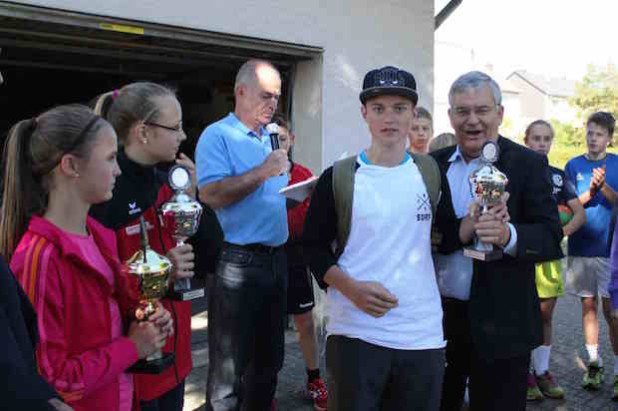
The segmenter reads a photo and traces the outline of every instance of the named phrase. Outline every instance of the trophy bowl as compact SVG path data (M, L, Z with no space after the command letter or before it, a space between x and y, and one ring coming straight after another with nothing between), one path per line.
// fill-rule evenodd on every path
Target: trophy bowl
M166 258L156 253L149 248L146 252L146 262L144 262L144 254L142 250L137 251L127 262L128 273L136 278L138 283L139 297L140 304L136 316L139 320L147 320L156 310L156 302L165 296L168 290L168 284L172 268L171 262Z
M473 195L482 207L484 212L486 212L488 206L498 204L501 200L507 186L508 180L505 174L501 172L494 166L490 164L486 164L471 174L470 181Z
M191 199L185 193L176 195L168 202L163 205L161 210L163 215L163 219L165 223L172 231L172 235L177 242L177 245L182 245L186 239L192 236L197 232L202 211L202 207L198 202Z
M176 241L176 246L182 246L185 240L195 234L198 230L203 209L202 205L187 194L186 191L191 185L190 174L186 168L180 165L176 165L169 171L169 181L170 185L175 191L174 196L168 201L162 205L161 210L164 225L172 232L172 236ZM174 280L172 297L178 300L185 301L190 300L204 296L204 288L191 289L191 282L189 278L183 278Z

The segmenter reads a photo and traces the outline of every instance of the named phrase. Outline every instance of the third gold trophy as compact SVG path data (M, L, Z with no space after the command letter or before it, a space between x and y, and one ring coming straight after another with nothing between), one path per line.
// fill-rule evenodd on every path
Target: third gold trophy
M140 220L141 248L126 263L129 274L138 282L139 304L135 314L138 321L147 321L149 317L157 311L157 302L166 295L172 266L170 260L151 249L149 245L145 220L141 215ZM129 369L130 372L142 374L158 374L173 365L175 357L174 353L162 353L160 349L146 358L138 361Z

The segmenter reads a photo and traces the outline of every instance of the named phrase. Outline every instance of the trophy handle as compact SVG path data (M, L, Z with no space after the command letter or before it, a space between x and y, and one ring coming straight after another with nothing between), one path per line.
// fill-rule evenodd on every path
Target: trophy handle
M205 290L201 287L192 289L191 279L187 278L180 279L173 279L173 283L172 288L173 290L172 297L177 300L183 301L187 301L202 297L205 295ZM180 246L185 244L184 241L187 237L175 236L176 242L176 247Z
M191 284L190 279L186 278L181 278L183 279L174 279L173 282L174 290L178 292L179 291L186 291L191 289ZM177 238L176 236L176 247L182 246L186 243L183 241L187 238L178 236Z

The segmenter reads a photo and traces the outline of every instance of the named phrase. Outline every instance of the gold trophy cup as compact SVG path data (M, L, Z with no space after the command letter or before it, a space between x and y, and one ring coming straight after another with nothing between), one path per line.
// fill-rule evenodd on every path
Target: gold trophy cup
M172 235L176 241L176 246L181 246L187 238L191 237L197 232L203 208L198 202L186 194L186 190L191 184L189 171L184 167L180 165L176 165L170 169L169 176L169 181L170 185L175 191L175 195L167 202L161 208L164 223L173 233ZM191 288L191 282L189 278L177 279L174 282L172 295L174 299L185 301L190 300L204 296L204 288Z
M140 219L141 241L142 247L126 263L129 274L135 277L138 281L139 299L139 305L136 311L136 317L138 321L147 321L150 316L156 312L158 300L165 296L168 290L168 283L172 267L171 261L152 250L149 245L145 221L142 215ZM158 374L173 365L175 357L174 353L162 353L161 350L157 350L146 358L138 361L129 369L130 372L140 374Z
M482 150L480 167L472 173L469 180L473 196L481 206L481 214L486 213L489 206L500 203L507 186L508 182L506 175L497 169L493 164L498 160L499 150L497 143L490 140L484 144ZM490 261L502 258L502 251L494 247L494 245L484 243L477 238L475 238L474 246L464 248L464 255L476 259L483 261Z

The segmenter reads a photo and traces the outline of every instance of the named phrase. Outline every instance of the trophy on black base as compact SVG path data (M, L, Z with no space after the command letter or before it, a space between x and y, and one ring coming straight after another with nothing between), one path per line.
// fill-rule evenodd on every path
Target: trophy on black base
M157 311L156 302L167 294L169 277L172 270L172 264L167 258L150 249L143 215L140 219L141 241L141 250L138 251L126 262L129 274L137 278L139 294L139 306L136 311L136 317L138 321L147 321L150 316ZM130 372L140 374L158 374L173 365L175 358L174 353L162 353L160 349L145 358L138 361L127 370Z
M169 176L169 181L170 185L175 191L175 195L167 202L161 208L164 224L172 230L172 235L176 241L176 246L181 246L187 238L191 237L197 232L203 208L199 203L188 195L185 190L191 186L190 173L186 168L180 165L176 165L170 169ZM186 301L205 296L204 288L191 288L191 282L189 278L175 279L171 293L172 298L177 300Z
M481 207L481 214L486 213L489 206L497 204L501 202L508 182L506 175L497 169L493 164L498 160L499 154L499 147L495 141L490 140L483 145L481 156L481 163L478 169L472 173L469 179L473 196L477 201ZM502 258L502 251L496 248L491 244L485 244L476 237L474 246L464 248L463 255L483 261L490 261Z

